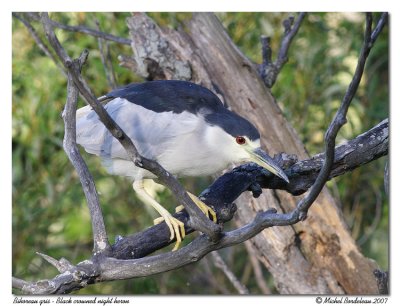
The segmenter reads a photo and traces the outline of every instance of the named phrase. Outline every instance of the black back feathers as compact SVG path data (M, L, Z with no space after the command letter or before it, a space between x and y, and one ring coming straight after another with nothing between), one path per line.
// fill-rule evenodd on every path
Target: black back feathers
M234 137L239 136L247 136L250 140L255 140L260 138L259 132L249 121L225 108L220 100L216 95L206 88L190 82L174 80L163 80L140 83L133 83L121 88L115 89L101 98L105 99L122 98L147 109L159 113L164 112L181 113L185 111L195 114L201 113L209 124L218 126Z

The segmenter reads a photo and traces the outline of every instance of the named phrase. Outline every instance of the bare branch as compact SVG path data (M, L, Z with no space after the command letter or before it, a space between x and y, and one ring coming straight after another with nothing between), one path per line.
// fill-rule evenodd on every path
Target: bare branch
M259 288L263 294L271 294L271 291L268 286L266 282L262 273L262 268L260 263L257 257L255 252L254 247L250 241L245 241L244 244L249 255L249 258L252 265L256 281Z
M97 30L92 29L85 26L71 26L62 24L53 20L49 19L49 25L53 27L62 29L67 31L83 33L88 35L104 39L105 40L111 41L122 44L126 45L130 45L132 40L120 37L107 33ZM38 21L42 21L38 13L27 13L31 19Z
M21 279L14 277L12 277L12 287L18 289L23 290L24 287L30 285L31 283Z
M272 64L272 50L270 44L270 42L271 38L263 35L261 36L262 52L263 66L268 66Z
M27 28L31 35L34 39L36 43L36 44L45 54L45 55L49 57L60 70L65 77L68 78L66 72L64 68L60 63L59 61L50 51L47 46L40 37L36 31L30 23L26 19L22 18L19 14L13 13L13 16L22 22ZM29 16L30 16L34 13L25 13ZM84 98L81 94L81 96L86 102L85 96ZM35 13L34 16L36 16ZM35 18L30 18L33 19Z
M384 186L386 194L389 196L390 179L389 170L390 172L389 161L387 161L385 165L384 174Z
M221 228L208 219L194 203L175 177L169 173L156 162L148 159L140 155L132 141L126 134L109 115L93 94L86 82L82 77L79 70L72 62L55 35L53 28L47 13L41 13L42 21L46 35L50 43L65 66L70 74L76 86L91 106L105 126L110 132L121 144L125 149L129 158L133 161L135 165L150 171L158 177L158 179L172 191L179 203L183 204L190 216L190 225L197 230L206 233L214 242L219 239Z
M367 13L366 18L366 27L364 35L364 42L359 57L357 66L351 82L343 98L340 106L325 135L325 157L323 166L315 182L306 197L301 200L297 205L297 209L299 212L299 217L302 221L305 219L309 208L318 196L329 177L335 156L335 140L339 130L347 122L346 115L351 102L357 90L364 71L365 63L374 42L371 37L372 15L373 14ZM380 20L384 20L384 15L382 15Z
M378 188L373 187L376 201L375 202L375 212L373 221L370 226L366 229L364 233L357 241L358 246L361 246L367 242L375 232L381 220L382 214L382 206L383 206L381 193L379 192L381 191L376 189Z
M35 41L38 47L43 51L45 55L52 59L55 64L60 70L65 77L67 77L67 75L64 68L60 65L59 61L55 58L45 43L40 37L34 28L29 21L28 21L18 14L16 13L12 13L12 16L16 18L22 22L25 26Z
M240 282L234 274L229 268L224 261L217 251L215 251L211 253L213 260L215 266L221 270L239 293L240 294L249 294L249 290L242 284Z
M273 63L271 59L272 55L272 51L270 45L270 37L262 36L261 38L262 50L262 54L263 62L258 68L259 73L263 80L265 85L269 88L272 88L280 72L284 65L288 60L288 51L293 39L297 33L304 18L306 14L302 12L298 16L296 20L291 16L283 22L284 30L284 34L282 37L280 46L276 60Z
M120 55L118 56L119 66L120 66L128 69L132 71L136 71L137 70L137 66L136 62L133 57L124 55Z
M294 37L297 33L304 18L306 14L307 13L301 12L298 16L295 23L294 22L294 17L292 16L285 20L283 24L284 24L285 31L281 41L280 47L277 58L275 62L275 65L279 73L283 66L288 60L287 54L292 41Z
M373 44L388 21L388 13L386 12L384 13L382 13L380 19L379 19L377 24L371 35L371 43Z
M42 294L60 294L69 293L81 289L94 282L94 281L98 276L100 272L96 269L95 256L92 260L87 260L80 263L76 266L72 266L69 269L50 280L42 280L35 282L27 282L23 283L23 281L16 279L14 287L14 277L13 280L13 287L19 289L24 293L44 295Z
M65 132L63 144L66 153L78 174L85 194L91 217L94 243L94 253L108 252L111 247L108 240L102 213L97 192L93 178L87 166L79 152L76 141L76 112L78 95L78 91L74 84L71 74L68 72L67 102L63 113L63 117L65 126ZM76 61L72 64L79 70L85 61L88 54L88 52L84 52L81 57L81 61Z
M110 55L108 42L103 39L99 37L98 42L101 58L102 63L104 68L107 81L109 85L113 90L117 87L115 74L111 60ZM97 30L100 31L100 24L98 20L96 20L96 22Z
M35 253L45 260L53 266L61 273L63 273L67 271L73 267L73 266L69 261L64 258L59 259L61 260L56 260L56 259L48 255L38 252Z
M210 266L211 266L209 256L205 256L201 261L200 263L202 267L200 274L200 277L204 278L204 282L209 282L210 286L214 288L221 293L225 295L227 295L232 294L230 290L226 286L225 282L220 282L216 279L214 274Z

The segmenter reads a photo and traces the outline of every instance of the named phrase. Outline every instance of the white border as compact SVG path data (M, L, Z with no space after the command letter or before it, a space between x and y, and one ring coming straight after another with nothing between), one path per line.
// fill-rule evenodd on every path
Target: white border
M148 11L221 11L250 11L264 11L268 12L275 11L277 12L286 11L390 11L395 9L394 1L380 1L366 0L360 1L338 0L332 1L326 0L322 1L308 0L287 0L283 1L261 0L209 0L195 1L173 0L117 0L119 1L101 0L92 1L74 0L63 1L39 0L32 1L21 0L7 1L1 6L7 6L8 10L21 11L40 11L44 10L51 11Z

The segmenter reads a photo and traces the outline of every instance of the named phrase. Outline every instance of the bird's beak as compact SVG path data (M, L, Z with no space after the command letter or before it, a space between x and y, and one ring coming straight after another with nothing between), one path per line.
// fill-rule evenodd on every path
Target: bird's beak
M264 152L261 148L257 148L255 149L247 151L250 153L250 159L251 161L268 170L277 176L289 183L289 179L288 178L282 169L277 165L275 163L271 157L266 154L268 153Z

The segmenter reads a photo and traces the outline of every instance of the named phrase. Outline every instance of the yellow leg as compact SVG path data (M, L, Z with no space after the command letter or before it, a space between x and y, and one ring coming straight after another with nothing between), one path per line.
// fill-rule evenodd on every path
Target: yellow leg
M198 206L207 217L211 216L213 222L216 223L217 221L216 213L215 213L213 209L208 206L203 202L196 196L189 192L187 192L188 194L196 205ZM176 207L175 211L178 212L184 209L185 208L181 205Z
M143 185L143 180L136 180L133 184L133 188L136 192L139 198L146 204L151 206L160 214L162 218L166 223L169 228L171 234L170 236L170 240L176 238L176 243L173 249L173 251L177 250L182 240L185 236L184 223L173 217L167 210L148 194ZM159 217L155 222L161 222Z

